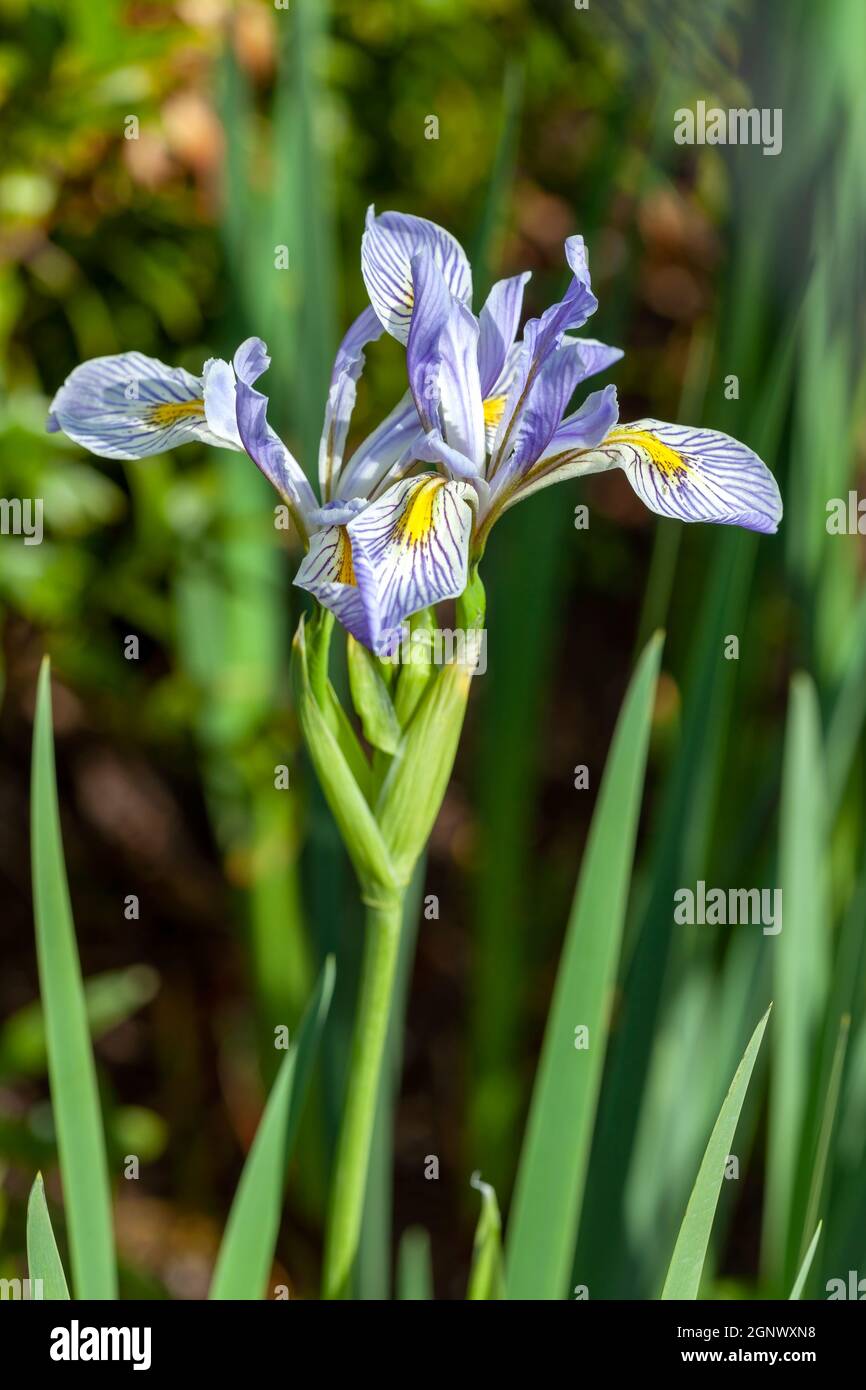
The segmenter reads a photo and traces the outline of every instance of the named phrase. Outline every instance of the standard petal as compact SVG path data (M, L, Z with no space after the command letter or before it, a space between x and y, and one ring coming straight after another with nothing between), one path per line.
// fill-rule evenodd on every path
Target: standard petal
M440 338L439 351L441 362L438 380L440 413L444 439L447 444L470 461L478 472L483 468L485 453L485 421L478 362L479 324L469 309L455 300Z
M776 480L761 459L748 447L724 433L645 419L613 428L598 448L580 456L580 473L588 473L621 466L637 494L653 512L690 522L703 521L735 525L766 533L775 533L782 515L782 502Z
M479 315L478 365L482 392L485 398L493 394L502 376L510 350L515 340L523 303L524 288L531 276L531 272L524 273L498 281L492 288Z
M475 494L469 485L423 474L396 484L347 526L360 588L367 589L368 575L374 579L374 591L367 592L374 648L389 640L406 617L438 601L459 596L466 587L468 559L473 517L469 501Z
M452 235L436 224L423 218L388 211L377 216L372 206L368 210L361 251L362 271L371 303L384 328L401 342L407 343L415 300L411 269L412 258L421 251L431 254L451 294L466 304L472 301L471 269L463 249Z
M591 290L586 248L582 236L571 236L565 242L566 259L574 275L562 299L550 307L538 318L528 322L524 331L524 341L528 347L531 361L537 371L551 350L559 345L561 335L568 330L581 327L597 308L597 301Z
M338 497L366 496L371 498L392 471L398 471L402 465L420 456L416 450L424 436L412 392L407 392L381 424L360 444L342 470L335 490Z
M442 273L433 256L428 252L421 252L412 257L410 271L414 310L407 340L407 372L418 415L425 431L438 427L438 411L440 396L440 376L442 364L442 340L454 303Z
M544 312L540 317L526 322L522 339L523 352L518 360L518 367L502 412L493 447L493 452L499 465L513 446L512 438L535 381L551 354L561 347L566 330L580 328L597 308L597 301L591 290L586 250L582 236L572 236L565 241L566 259L574 275L563 298Z
M617 421L618 411L616 388L611 384L601 391L591 393L579 409L562 422L539 458L519 479L513 480L508 488L501 487L492 489L490 501L485 511L493 509L497 504L503 511L536 492L551 485L592 470L585 467L586 452L603 441Z
M483 468L485 453L485 420L478 369L478 323L471 311L450 293L441 272L432 255L422 252L413 257L411 266L415 307L407 345L407 367L410 385L424 433L429 438L442 440L443 452L420 454L424 458L444 458L449 451L460 458L460 465L455 471L461 476L479 475Z
M365 362L364 350L369 343L377 340L384 330L372 308L367 308L357 318L344 337L337 352L332 372L319 453L319 477L322 496L326 501L336 494L348 430L356 398L357 384Z
M113 458L136 458L156 455L181 444L197 440L217 444L224 443L209 430L205 415L202 381L180 368L174 368L136 352L96 358L77 366L51 401L47 427L51 431L61 431L96 455Z
M267 422L268 397L239 379L236 384L236 403L238 432L244 449L283 498L305 518L318 506L312 489L300 466Z
M525 399L516 415L508 443L508 452L504 453L495 472L494 492L511 488L515 480L523 476L548 453L578 447L576 440L588 427L593 435L581 441L581 448L598 443L617 418L615 390L611 387L602 407L601 418L607 422L600 428L595 424L595 397L590 397L583 408L565 422L563 415L576 388L588 375L618 351L599 344L586 345L580 340L570 339L550 353L533 380L525 389ZM560 444L555 443L560 430L564 432Z

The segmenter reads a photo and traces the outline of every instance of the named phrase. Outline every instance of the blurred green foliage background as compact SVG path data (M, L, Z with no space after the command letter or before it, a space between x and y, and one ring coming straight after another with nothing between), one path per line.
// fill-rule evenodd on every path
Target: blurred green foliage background
M608 742L638 644L658 625L668 629L644 818L574 1277L596 1297L656 1297L698 1162L737 1059L770 997L775 1013L738 1135L739 1180L726 1184L705 1294L717 1297L786 1290L819 1213L826 1221L811 1286L866 1265L866 822L863 815L866 624L861 537L826 534L826 501L858 486L864 453L865 14L859 0L614 1L580 10L562 0L291 0L0 0L0 495L44 498L45 542L0 536L3 772L0 824L0 1275L21 1272L26 1194L37 1165L58 1197L39 1019L27 863L27 772L37 663L50 651L66 854L108 1121L124 1292L156 1297L202 1297L235 1182L274 1070L273 1027L296 1021L326 952L337 950L339 983L314 1099L293 1169L278 1256L294 1297L315 1292L323 1202L353 1004L360 924L351 875L301 752L288 690L288 649L302 601L289 582L299 556L273 526L269 488L242 456L196 448L123 466L92 458L43 427L48 399L79 360L134 348L195 371L254 331L269 342L271 418L313 472L327 377L339 335L365 302L358 251L367 204L430 216L457 234L474 260L477 306L493 277L530 268L529 310L537 314L564 284L563 237L584 232L601 309L590 330L627 350L615 373L625 420L647 415L723 428L758 449L779 477L787 512L777 538L684 527L646 514L618 472L542 493L499 525L487 555L489 672L477 681L458 768L417 887L417 960L408 938L389 1086L383 1096L359 1279L365 1296L386 1297L398 1240L416 1226L430 1232L438 1297L463 1296L476 1207L468 1176L479 1168L507 1207L534 1066L577 869ZM783 152L674 144L674 111L696 102L783 109ZM720 887L782 886L785 929L674 926L673 892L700 879ZM403 392L403 355L391 340L371 350L353 427L361 438ZM275 765L289 765L291 790L274 791ZM141 1157L139 1181L121 1177L128 1153ZM573 528L576 503L590 505L589 530ZM573 788L577 764L590 767L590 791ZM140 636L140 660L123 656L128 633ZM438 918L420 913L421 895L438 897ZM727 635L739 636L739 661L724 659ZM440 1180L425 1180L425 1156L436 1154Z

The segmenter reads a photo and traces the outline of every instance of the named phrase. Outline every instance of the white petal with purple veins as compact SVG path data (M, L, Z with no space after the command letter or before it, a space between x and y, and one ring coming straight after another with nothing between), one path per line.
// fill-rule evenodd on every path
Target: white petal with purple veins
M48 431L60 430L94 454L105 457L130 459L154 455L195 440L219 444L232 442L218 437L209 429L205 414L202 381L181 368L173 368L135 351L119 355L95 358L76 367L52 399L48 420Z
M363 275L371 303L385 329L402 343L407 342L414 305L414 294L411 271L411 259L420 252L429 252L440 270L450 293L463 302L470 303L472 295L471 269L463 249L452 235L428 219L388 211L377 216L372 206L368 210L361 255Z
M736 525L766 533L776 532L783 511L777 482L761 459L749 447L721 432L665 423L652 418L616 426L596 449L581 456L579 472L588 473L621 466L638 496L656 513L690 522L703 521Z

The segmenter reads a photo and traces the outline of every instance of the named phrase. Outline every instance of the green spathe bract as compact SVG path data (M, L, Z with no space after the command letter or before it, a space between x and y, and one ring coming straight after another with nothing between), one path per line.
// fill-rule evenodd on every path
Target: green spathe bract
M332 1178L323 1275L325 1298L348 1297L358 1247L383 1053L390 1014L406 889L438 813L452 769L471 684L471 668L457 661L434 670L424 661L420 674L413 663L396 673L390 690L373 657L359 648L350 655L350 674L355 710L375 754L371 765L333 693L328 676L328 657L333 621L319 610L309 626L301 619L294 642L293 677L299 717L312 761L354 867L367 914L363 965L343 1118ZM403 680L410 684L411 695L403 697ZM476 613L483 620L483 592Z

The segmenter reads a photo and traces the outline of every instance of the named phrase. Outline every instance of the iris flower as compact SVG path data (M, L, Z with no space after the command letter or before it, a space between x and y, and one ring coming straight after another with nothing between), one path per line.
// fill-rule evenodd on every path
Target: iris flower
M724 433L646 419L620 424L614 385L592 392L568 414L576 388L623 356L619 349L576 335L596 310L583 237L568 237L564 254L572 275L563 298L519 330L527 272L498 281L477 316L472 312L472 275L465 252L450 233L424 218L369 209L360 260L370 303L346 332L332 370L318 460L320 497L316 497L304 471L267 421L268 398L254 386L270 364L265 343L254 337L241 344L231 362L211 358L198 377L135 352L90 360L74 370L51 403L48 428L62 431L97 455L119 458L150 456L193 439L247 452L287 504L308 549L294 582L314 595L364 646L381 651L411 614L463 593L496 519L515 503L558 481L619 467L648 509L665 516L775 532L783 510L775 478L752 450ZM386 419L346 458L346 444L366 349L386 332L405 345L408 389Z

